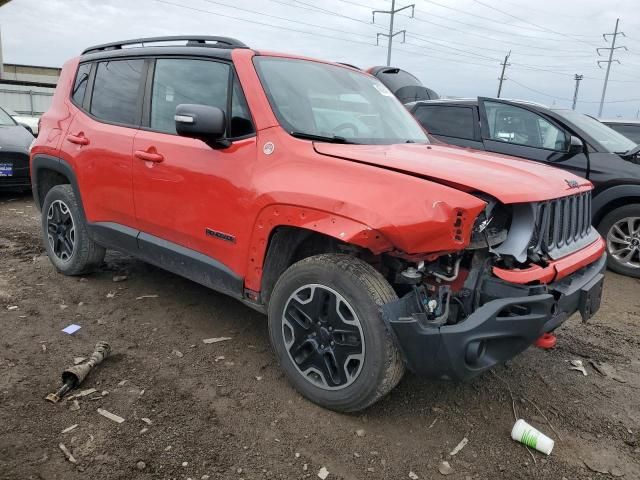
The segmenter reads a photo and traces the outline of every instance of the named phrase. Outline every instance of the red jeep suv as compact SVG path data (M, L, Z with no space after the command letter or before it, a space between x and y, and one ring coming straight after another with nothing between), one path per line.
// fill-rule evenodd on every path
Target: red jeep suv
M569 173L527 161L455 147L430 144L427 135L391 92L376 78L349 66L251 49L236 40L219 37L166 37L134 40L91 47L65 64L49 111L42 117L40 134L31 151L32 186L37 205L41 209L44 245L55 268L65 275L82 275L101 265L106 249L116 249L232 296L268 316L270 339L276 356L289 381L306 397L325 407L343 411L363 410L398 384L406 368L424 376L465 380L515 356L578 311L586 321L599 309L605 264L604 243L590 223L591 183Z

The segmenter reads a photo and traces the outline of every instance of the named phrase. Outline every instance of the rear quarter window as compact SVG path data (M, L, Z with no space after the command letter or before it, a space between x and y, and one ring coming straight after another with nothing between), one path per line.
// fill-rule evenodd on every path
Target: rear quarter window
M433 134L473 140L474 138L474 120L473 109L469 107L447 106L423 106L418 107L414 114L418 120L428 132Z
M73 102L78 106L82 106L88 82L91 69L91 64L89 63L79 65L78 69L71 94Z

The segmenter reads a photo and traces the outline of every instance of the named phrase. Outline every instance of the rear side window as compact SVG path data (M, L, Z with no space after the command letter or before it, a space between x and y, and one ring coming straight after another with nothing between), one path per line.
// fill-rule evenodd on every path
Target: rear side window
M176 134L174 118L176 107L181 104L196 104L214 106L220 108L226 112L228 104L230 65L223 63L204 60L182 59L158 59L156 62L152 92L150 116L150 127L155 130Z
M75 104L79 106L82 106L87 86L91 68L91 64L88 63L79 65L72 92L72 99Z
M417 119L425 128L428 132L433 134L474 140L474 120L473 109L469 107L449 106L433 105L435 106L421 106L416 110L415 115Z
M141 80L143 72L144 61L140 59L128 60L107 61L98 63L92 95L90 111L92 115L103 121L131 125L137 125L138 103Z

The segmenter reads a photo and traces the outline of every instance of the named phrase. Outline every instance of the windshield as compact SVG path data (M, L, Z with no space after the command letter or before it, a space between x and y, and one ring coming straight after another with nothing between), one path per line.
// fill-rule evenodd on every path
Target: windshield
M621 154L626 152L636 147L636 144L627 138L606 125L591 117L571 110L554 110L560 115L564 117L576 126L584 131L593 138L605 149L609 152Z
M0 126L14 126L17 124L16 123L13 119L4 109L0 108Z
M347 143L370 144L389 144L413 142L428 143L428 137L413 117L381 82L365 74L342 67L312 61L258 56L254 60L259 76L273 110L283 128L296 136L309 135L324 137L329 141L338 138Z

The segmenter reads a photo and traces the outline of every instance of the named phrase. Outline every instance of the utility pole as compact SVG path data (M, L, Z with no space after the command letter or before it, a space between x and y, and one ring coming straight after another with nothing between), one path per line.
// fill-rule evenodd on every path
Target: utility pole
M607 65L599 109L598 115L599 119L602 115L603 108L611 65L614 61L620 64L619 60L613 58L614 50L621 49L628 50L626 46L620 46L616 47L616 40L618 35L627 36L622 32L618 32L619 21L619 17L616 22L614 33L607 34L603 34L604 41L608 42L607 36L612 36L612 46L607 48L604 47L595 49L600 57L600 50L609 50L609 57L607 61L600 60L596 62L601 69L601 63L606 63Z
M583 75L575 74L574 76L575 82L576 80L575 86L574 95L573 99L572 110L575 110L578 94L580 81L583 79Z
M395 6L395 0L392 0L391 10L386 11L380 10L376 10L372 11L373 23L375 23L375 13L384 14L390 14L389 30L389 34L378 33L376 37L376 45L379 45L379 37L388 37L387 61L386 65L390 67L391 59L392 45L393 37L402 33L403 37L402 43L404 43L406 36L406 30L401 30L394 33L394 18L395 14L411 7L411 18L413 18L415 5L413 4L396 9Z
M505 55L504 62L500 64L502 67L501 75L499 79L499 85L497 94L497 98L500 98L503 82L505 79L505 73L506 67L511 65L508 62L511 52L510 50L506 56Z

